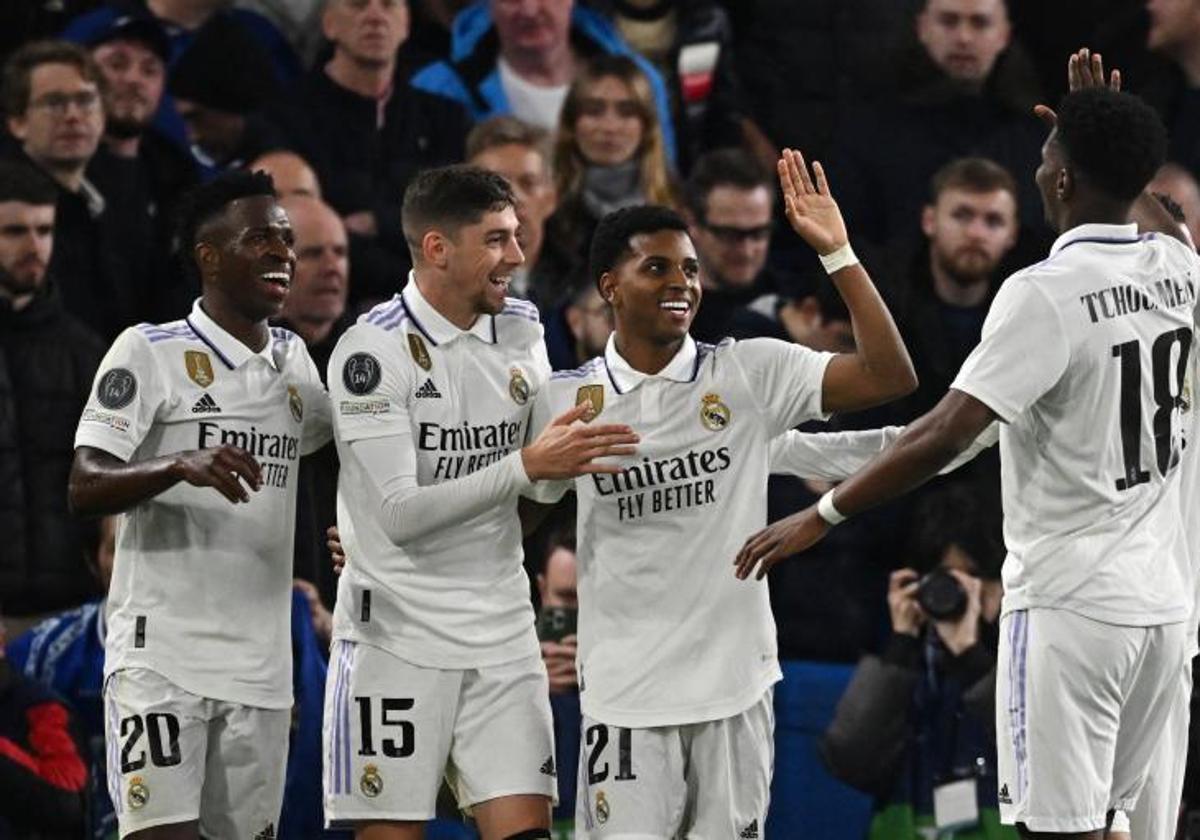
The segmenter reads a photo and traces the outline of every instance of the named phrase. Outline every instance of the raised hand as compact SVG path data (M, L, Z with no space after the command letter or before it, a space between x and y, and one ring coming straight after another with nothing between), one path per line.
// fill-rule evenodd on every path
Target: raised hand
M925 620L925 614L915 598L919 584L919 575L912 568L903 568L890 573L887 599L894 634L917 636Z
M623 468L616 465L596 463L596 459L605 457L631 455L636 452L635 445L640 440L630 427L618 424L598 425L586 425L580 421L592 410L591 403L584 402L565 412L548 425L534 441L521 451L526 473L531 480L565 479L591 473L619 473Z
M1106 86L1113 91L1120 91L1122 78L1119 70L1113 68L1106 84L1102 56L1098 53L1093 53L1085 47L1070 55L1068 61L1068 87L1071 92L1089 88ZM1040 104L1034 107L1034 113L1051 129L1055 127L1057 120L1056 113L1048 105Z
M803 156L795 150L785 149L777 165L779 179L783 192L787 217L794 230L821 255L830 254L847 244L848 237L844 221L837 204L830 192L824 169L818 161L813 163L811 177Z
M257 492L262 486L261 467L249 453L237 446L223 445L219 447L196 450L180 453L175 459L175 468L180 479L194 486L213 487L232 503L249 502L247 487Z
M736 577L744 580L759 566L755 579L763 579L771 568L787 557L811 546L822 539L831 527L817 512L817 506L813 505L774 523L753 535L745 542L734 563Z

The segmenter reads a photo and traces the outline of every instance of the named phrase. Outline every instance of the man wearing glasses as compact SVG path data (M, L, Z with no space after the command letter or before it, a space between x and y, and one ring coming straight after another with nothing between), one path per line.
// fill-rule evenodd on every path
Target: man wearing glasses
M729 333L731 315L765 293L775 290L764 274L771 234L774 193L775 189L771 173L764 171L754 158L740 149L723 149L706 154L697 161L685 186L686 212L690 236L700 257L705 304L698 312L690 331L696 340L715 343Z
M139 320L137 306L146 296L130 279L125 261L106 239L109 215L120 210L108 207L104 197L84 175L97 149L106 126L101 98L102 76L86 49L63 41L40 41L27 44L12 55L4 67L1 90L7 127L18 147L5 149L5 156L26 160L57 184L56 243L48 274L57 285L67 310L109 340L124 327Z

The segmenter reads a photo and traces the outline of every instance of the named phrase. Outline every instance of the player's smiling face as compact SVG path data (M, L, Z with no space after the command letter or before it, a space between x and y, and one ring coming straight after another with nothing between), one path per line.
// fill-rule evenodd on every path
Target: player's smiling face
M682 339L688 331L697 311L702 294L699 277L699 263L693 243L685 232L673 229L633 235L630 240L631 254L612 270L601 276L601 292L611 301L616 322L616 329L621 334L657 343L670 343Z
M293 231L287 215L272 196L252 196L233 201L227 208L225 218L226 232L218 247L219 269L208 281L219 285L223 295L250 321L260 321L277 315L283 306L294 272L296 260Z
M479 314L499 314L503 309L512 274L525 260L517 240L518 219L512 206L485 213L478 223L462 227L456 237L451 238L447 256L447 271L458 289L470 299L473 311Z

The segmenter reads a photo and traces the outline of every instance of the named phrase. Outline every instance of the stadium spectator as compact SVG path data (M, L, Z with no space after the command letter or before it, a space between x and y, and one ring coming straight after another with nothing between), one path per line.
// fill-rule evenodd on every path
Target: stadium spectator
M543 660L549 677L550 704L554 722L555 763L558 770L558 802L553 813L556 830L574 826L577 773L572 770L578 767L581 723L579 692L576 670L577 641L574 629L578 605L577 594L577 563L573 520L568 520L551 532L546 542L536 580L540 607L539 620L539 636Z
M199 29L187 50L172 66L168 87L175 100L175 107L184 124L193 156L209 171L241 167L260 154L283 145L281 132L258 112L278 97L282 87L272 74L268 58L257 46L252 35L229 16L217 15Z
M280 204L289 214L295 237L296 266L289 291L278 322L302 337L323 381L329 359L338 339L351 321L346 307L350 281L347 235L343 223L335 211L319 199L301 195L283 197ZM296 522L294 575L315 584L320 603L331 606L336 598L336 579L327 561L325 529L336 522L336 498L339 461L335 447L329 446L301 459Z
M170 42L169 70L173 72L176 62L187 52L206 25L217 20L217 29L239 29L239 55L222 56L222 60L232 56L237 61L246 61L246 53L257 54L254 64L266 67L265 73L274 83L287 86L300 77L301 67L292 47L268 19L246 8L233 8L228 0L106 0L95 10L73 19L61 35L68 41L90 43L96 32L108 29L115 19L137 14L150 14L162 25ZM166 96L155 117L155 126L185 149L189 145L186 128L172 97ZM211 66L217 72L223 72L221 60ZM258 84L258 78L246 77L246 84Z
M713 0L611 0L598 4L609 13L623 39L638 53L650 60L663 77L670 96L679 156L679 171L687 174L701 154L713 149L746 143L769 168L778 157L777 150L748 115L745 93L736 74L732 29L726 9Z
M555 208L556 197L550 164L549 134L512 116L498 116L477 124L466 138L466 157L468 163L502 175L510 184L517 199L518 241L526 260L514 274L508 291L513 296L530 297L530 270L540 259L546 221Z
M700 256L704 297L691 329L694 339L714 343L729 333L730 321L736 310L779 286L766 267L771 238L775 186L770 173L762 168L754 157L742 150L730 148L711 152L701 157L687 179L684 191L689 232Z
M476 0L454 19L450 58L422 68L412 80L416 87L460 101L477 121L508 112L524 121L551 131L559 125L560 113L580 67L597 55L625 55L635 62L648 79L668 159L674 162L676 149L669 97L662 79L651 63L625 45L612 23L599 12L570 0Z
M114 245L120 241L115 234L113 214L106 211L106 199L84 174L96 152L104 129L104 114L101 96L103 76L85 49L59 40L28 43L10 57L3 74L3 97L7 126L17 147L8 149L8 157L29 161L59 186L55 219L58 243L50 270L67 309L104 337L113 335L128 324L139 320L149 296L144 286L148 278L134 274L127 260Z
M961 158L942 166L931 179L929 201L921 212L922 243L908 261L907 275L894 280L891 290L895 315L921 381L916 392L896 404L896 417L904 423L928 411L945 394L963 362L977 343L992 299L1006 274L1002 267L1018 236L1017 187L1012 175L1000 165L982 158Z
M837 131L830 166L842 187L838 199L859 236L880 248L914 236L930 176L945 163L958 157L981 156L994 160L1012 172L1030 172L1037 168L1044 131L1031 111L1039 96L1035 76L1023 55L1012 42L1005 0L926 0L913 25L914 35L887 76L888 83L875 100L849 106ZM1020 220L1044 232L1040 203L1032 179L1023 179L1019 192Z
M633 59L618 55L602 55L592 60L575 78L564 101L552 159L559 205L546 224L546 235L533 286L542 312L559 305L574 283L585 276L588 249L596 224L606 214L623 207L645 203L675 204L675 192L664 154L663 128L657 117L648 78Z
M568 370L576 368L603 354L609 336L613 329L611 306L601 296L595 284L585 279L577 282L560 308L547 316L544 325L546 331L545 340L552 370Z
M5 629L0 617L0 792L0 837L16 840L35 840L84 836L89 771L76 735L77 723L69 708L42 686L26 678L9 664L3 652Z
M1150 22L1146 43L1147 48L1166 59L1172 65L1151 96L1160 107L1169 130L1169 159L1178 161L1193 173L1200 172L1200 3L1195 0L1148 0L1146 7Z
M196 292L176 272L170 273L171 241L174 231L174 211L179 195L197 182L196 165L188 153L153 127L152 120L163 99L169 44L165 31L153 17L143 14L114 18L107 28L97 28L86 43L106 81L103 98L106 116L103 140L86 173L106 200L108 214L119 249L138 274L151 278L146 285L154 296L153 306L144 316L162 320L189 305Z
M997 526L964 490L952 488L927 498L918 511L919 533L910 556L914 566L891 573L887 596L893 633L881 656L867 655L859 664L819 745L822 756L835 777L876 797L875 814L868 837L880 840L917 840L934 821L934 792L951 785L966 786L967 815L957 815L955 837L1017 838L1016 829L998 824L994 722L996 649L1002 587L998 569L1004 553Z
M320 182L312 168L304 158L294 152L283 150L274 150L258 156L245 167L250 171L263 171L270 175L275 185L277 196L282 199L293 195L313 197L320 200L322 196Z
M73 448L73 423L87 398L93 376L104 350L100 339L67 312L46 281L56 243L55 206L56 190L52 183L25 164L0 161L0 489L0 524L6 546L0 566L0 599L18 631L40 614L80 604L94 595L97 588L84 572L84 532L67 510L65 490Z
M469 121L462 107L443 98L414 89L409 83L411 68L400 52L410 29L405 0L329 0L322 15L323 31L334 50L328 61L312 68L277 117L297 149L311 162L324 189L324 199L342 215L349 233L356 280L352 293L355 304L391 297L407 271L410 260L400 226L400 201L409 180L421 169L461 161Z

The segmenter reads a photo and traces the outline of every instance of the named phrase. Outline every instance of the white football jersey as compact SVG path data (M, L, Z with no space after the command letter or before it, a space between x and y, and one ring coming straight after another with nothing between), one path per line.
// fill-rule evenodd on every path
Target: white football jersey
M538 653L528 577L523 568L522 537L515 496L474 516L400 545L391 540L381 518L382 494L349 444L383 436L415 452L417 486L424 487L463 478L513 455L524 446L533 399L550 373L536 306L511 298L500 315L478 317L470 330L460 330L435 311L411 279L400 295L372 309L344 334L331 357L328 372L341 465L338 498L338 524L348 560L340 581L334 617L334 637L381 647L408 662L425 667L465 669L499 664Z
M1193 585L1178 514L1179 468L1182 444L1181 412L1192 348L1198 262L1195 254L1173 238L1150 234L1139 237L1135 225L1085 225L1066 232L1054 242L1049 258L1008 278L992 303L979 344L966 361L952 386L984 402L1003 422L1000 441L1006 554L1004 611L1040 607L1068 609L1102 622L1135 626L1181 622L1189 616Z
M627 365L611 337L605 354L574 371L555 372L534 410L534 433L564 411L589 399L598 422L629 424L640 437L637 454L615 461L626 468L617 475L588 475L574 480L578 501L577 552L579 567L579 675L583 713L613 726L636 727L679 725L728 717L751 707L780 676L775 631L766 581L737 581L732 561L746 538L766 525L770 444L782 432L822 414L822 382L830 356L769 338L698 345L689 337L671 362L656 375L644 375Z
M249 493L251 502L234 504L214 489L181 483L123 513L118 530L114 571L107 603L106 675L124 668L145 667L198 696L268 708L289 708L292 703L290 614L294 523L299 459L331 439L328 397L302 340L287 330L273 327L268 344L257 354L216 324L197 303L186 320L127 328L115 341L101 364L77 430L75 444L103 450L127 462L145 461L179 452L231 444L247 450L262 466L263 488Z

